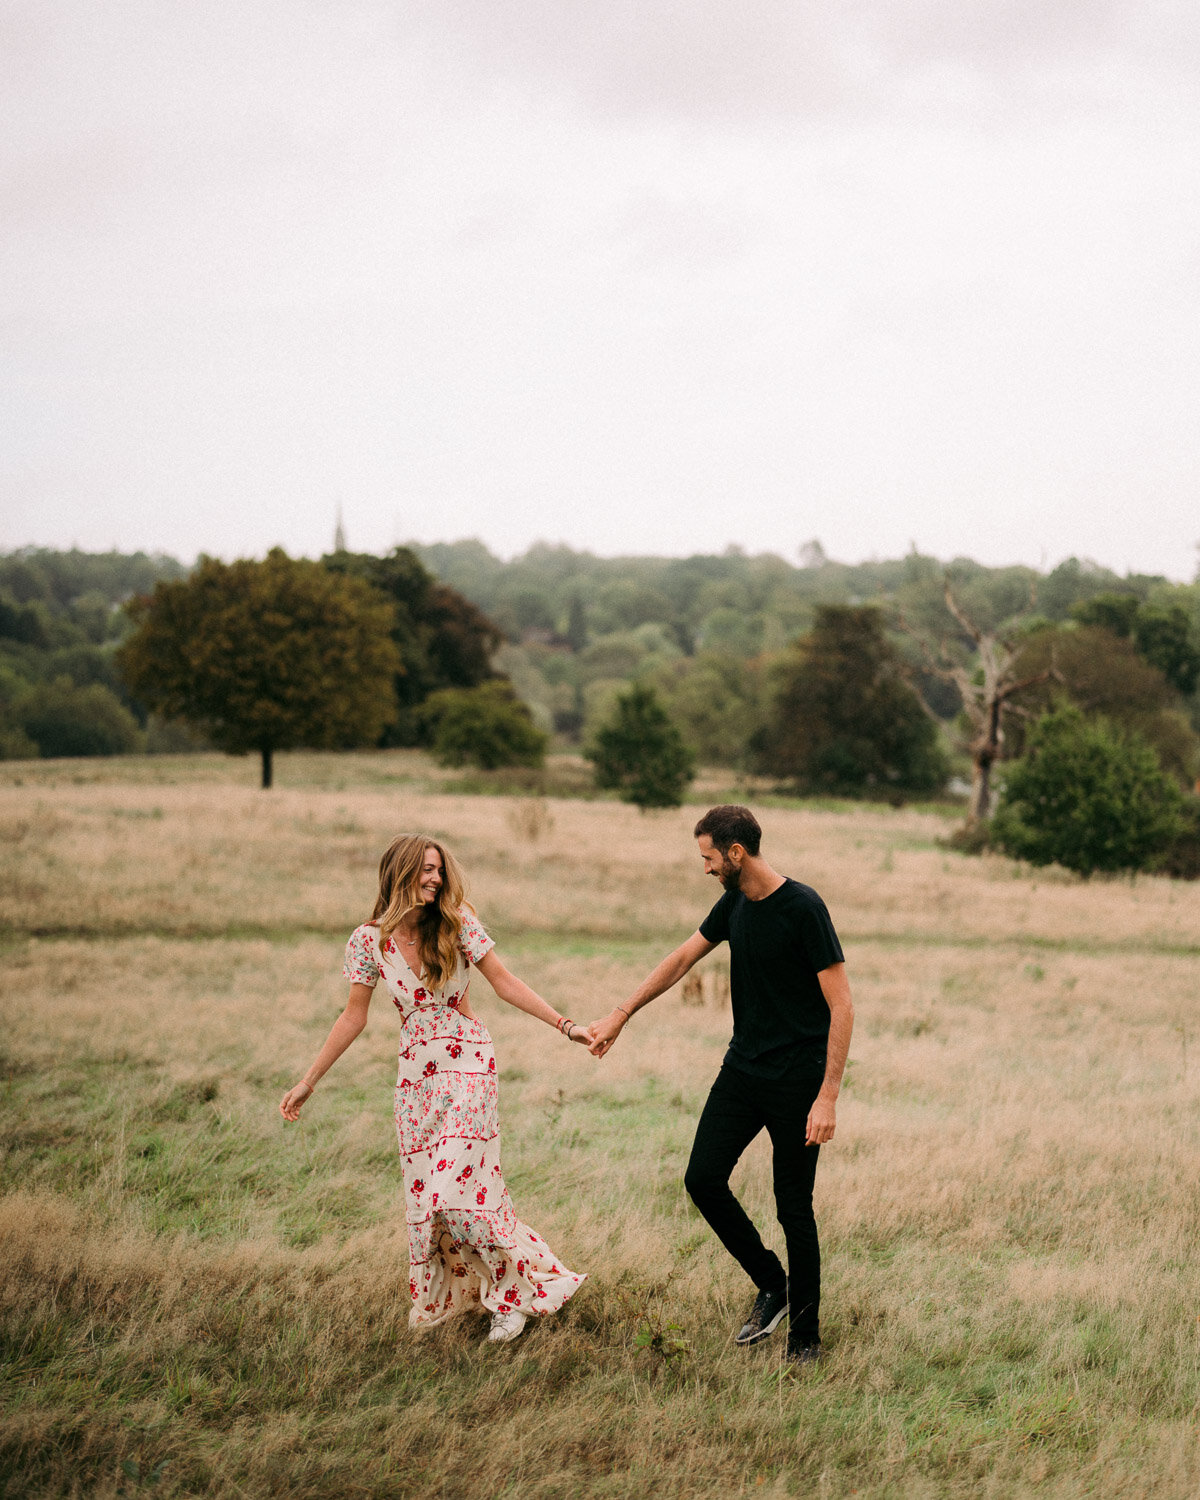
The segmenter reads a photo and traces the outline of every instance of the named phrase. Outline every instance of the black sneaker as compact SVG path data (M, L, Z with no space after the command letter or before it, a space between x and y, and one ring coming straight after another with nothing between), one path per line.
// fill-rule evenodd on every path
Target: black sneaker
M824 1353L823 1347L820 1341L805 1343L793 1339L789 1333L786 1355L786 1361L789 1367L806 1367L816 1365L823 1359Z
M786 1289L782 1291L759 1291L747 1321L735 1338L735 1343L739 1345L753 1344L773 1333L788 1311L788 1295Z

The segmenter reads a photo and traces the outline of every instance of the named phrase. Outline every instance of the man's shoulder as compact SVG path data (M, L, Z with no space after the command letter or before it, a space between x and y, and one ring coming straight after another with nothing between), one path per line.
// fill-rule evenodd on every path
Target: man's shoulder
M826 904L817 891L812 887L791 877L785 876L783 885L779 889L780 903L800 907L825 909Z
M719 928L723 930L727 926L730 914L736 904L733 898L741 893L726 889L710 909L700 925L700 930L703 936L706 928L713 929Z

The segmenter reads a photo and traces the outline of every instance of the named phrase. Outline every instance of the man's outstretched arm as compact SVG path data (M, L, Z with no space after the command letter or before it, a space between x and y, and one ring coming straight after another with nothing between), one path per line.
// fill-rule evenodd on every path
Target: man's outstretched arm
M588 1029L593 1039L590 1050L597 1057L603 1057L616 1039L632 1014L678 982L696 962L716 947L697 932L662 960L622 1006L616 1007L604 1020L590 1024Z
M819 972L818 979L830 1012L830 1029L828 1038L826 1070L822 1086L808 1116L806 1134L806 1144L823 1144L832 1139L836 1125L836 1105L849 1048L853 1025L853 1005L844 963L837 963Z

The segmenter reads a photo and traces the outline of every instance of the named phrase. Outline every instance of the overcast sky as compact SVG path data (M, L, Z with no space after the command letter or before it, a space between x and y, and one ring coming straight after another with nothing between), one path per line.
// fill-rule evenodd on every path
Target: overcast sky
M1194 4L1135 0L859 0L854 6L775 0L319 0L0 0L0 548L30 543L234 555L327 550L339 504L352 548L477 536L506 556L541 538L610 553L685 553L737 545L791 555L810 537L847 562L908 550L1050 565L1073 553L1119 568L1193 577L1200 531L1200 35Z

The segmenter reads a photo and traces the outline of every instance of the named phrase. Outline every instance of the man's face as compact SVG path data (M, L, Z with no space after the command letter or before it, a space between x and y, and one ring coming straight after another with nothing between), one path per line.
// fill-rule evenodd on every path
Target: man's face
M723 854L712 842L708 835L701 835L698 840L698 848L704 864L705 873L718 878L726 890L737 890L740 884L741 872L741 859L744 853L741 844L733 844L727 854Z

